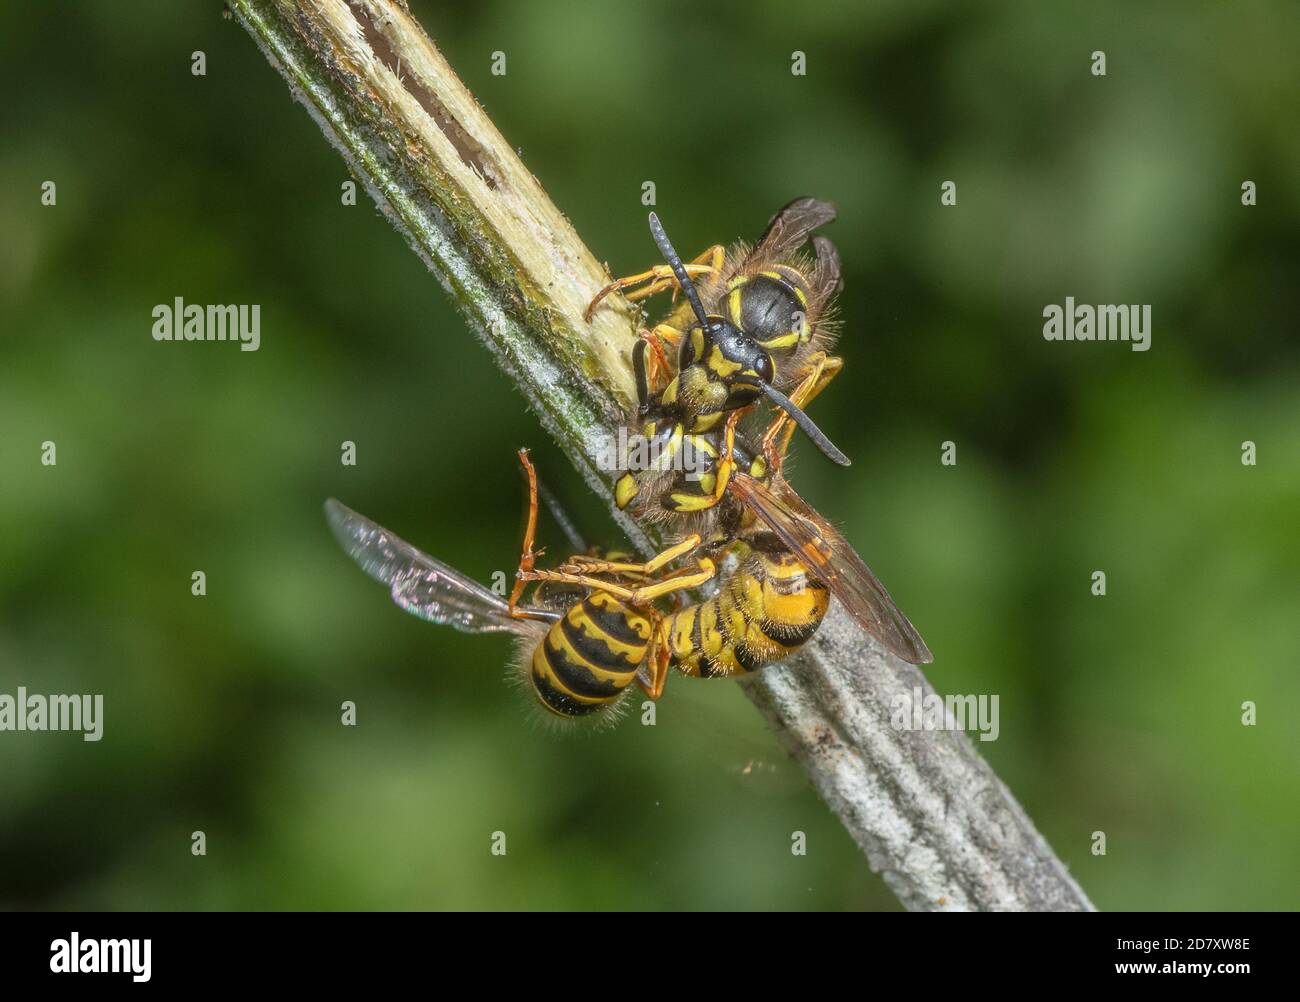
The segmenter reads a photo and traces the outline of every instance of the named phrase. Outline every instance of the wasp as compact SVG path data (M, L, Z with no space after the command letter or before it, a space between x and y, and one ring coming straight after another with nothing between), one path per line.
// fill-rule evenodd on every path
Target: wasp
M610 284L591 302L589 314L610 291L643 285L628 295L634 301L675 286L685 300L664 324L642 334L632 351L644 437L659 447L660 463L625 473L614 485L615 504L642 518L667 524L685 544L723 551L735 546L748 552L739 572L721 585L709 603L683 610L677 618L676 657L687 663L684 633L696 638L694 663L707 674L729 674L780 658L813 635L826 611L817 595L835 593L858 622L898 656L917 664L933 660L926 645L852 547L788 485L780 470L796 424L829 456L848 465L802 409L842 368L842 360L826 354L835 333L828 318L840 284L840 261L830 241L812 232L835 218L833 205L802 197L779 211L755 246L714 247L685 265L652 212L650 230L667 264ZM735 431L738 418L762 393L778 406L778 413L755 446ZM746 589L806 596L813 601L800 609L788 608L797 622L784 621L752 602L734 602ZM734 646L712 626L721 619L752 635L766 623L783 636ZM659 364L669 378L656 380L651 360L675 343L679 348L676 375L665 356ZM713 397L709 409L688 406L700 396L680 389L708 382ZM693 453L689 473L661 460L684 451ZM809 260L799 249L811 238L815 256ZM720 432L715 419L727 414ZM776 387L792 389L789 398Z
M632 350L638 401L633 431L649 443L657 464L625 473L615 484L615 503L622 509L636 501L635 514L653 519L702 512L720 503L730 469L721 463L721 443L713 435L723 423L765 396L780 412L763 435L758 448L767 462L779 467L796 425L802 428L825 455L844 466L850 462L817 427L802 408L842 369L842 360L826 352L834 340L833 299L841 284L839 259L831 241L812 232L836 217L832 204L801 197L780 210L753 248L739 242L728 250L717 244L689 263L683 263L654 212L649 217L652 236L667 264L615 281L600 291L587 308L588 318L606 295L622 288L632 302L673 287L684 299L663 322L641 334ZM689 478L673 467L677 456L690 456ZM800 251L811 235L813 258Z
M739 677L787 657L815 635L834 597L891 652L916 665L933 660L922 638L846 540L791 489L780 469L796 424L832 459L848 462L801 409L843 366L825 351L830 342L829 303L839 284L839 261L830 242L814 236L815 262L796 256L813 229L835 216L829 204L801 198L777 214L756 247L706 251L711 263L683 264L653 213L650 228L668 265L610 285L592 304L614 289L649 280L631 299L676 285L687 303L638 340L633 353L642 430L669 455L689 445L704 462L689 474L657 465L618 479L614 500L621 509L638 498L641 514L674 519L677 530L692 528L683 517L695 516L694 532L681 531L679 540L644 563L581 551L553 569L537 569L533 546L538 506L538 481L525 449L518 454L529 481L528 519L515 584L508 599L497 595L331 498L326 515L340 544L369 575L388 586L394 603L421 618L476 633L511 632L518 640L517 664L542 706L556 716L573 719L601 714L615 706L635 682L652 700L661 696L670 666L694 677ZM763 395L780 410L757 444L737 432L737 421ZM710 583L717 587L705 600L683 605L681 593ZM806 308L784 330L776 318L792 303ZM730 553L738 558L734 569L715 583L721 560ZM662 349L675 343L679 349L675 374ZM706 311L705 298L716 308L725 301L726 315ZM667 568L690 557L694 565L674 571ZM691 274L704 275L704 294L696 288ZM652 349L658 359L658 372L647 361Z
M518 454L529 482L528 514L514 587L506 599L331 498L325 504L327 520L342 547L367 574L387 586L394 604L423 619L473 633L512 633L517 639L516 666L542 707L558 718L576 719L600 715L614 708L634 683L652 699L661 697L670 666L693 677L739 677L787 657L816 634L833 594L885 647L915 664L931 661L930 651L878 581L843 538L778 477L779 493L739 470L732 485L750 516L735 538L714 543L687 568L666 569L701 548L699 539L683 539L642 564L584 553L575 555L554 569L537 569L534 542L538 508L538 479L525 449ZM742 547L742 559L708 599L682 606L680 593L714 580L721 554ZM679 601L666 613L657 604L671 597ZM522 600L529 582L536 582L529 603Z
M833 299L842 286L840 260L830 240L813 232L836 217L833 205L800 197L776 214L756 245L715 246L684 264L654 213L649 214L652 235L666 263L608 285L589 304L588 316L611 291L628 288L632 302L674 287L685 299L664 322L640 336L632 352L643 431L668 457L689 448L697 461L691 475L657 466L626 473L615 482L615 504L641 517L670 524L683 538L725 549L739 543L750 555L709 601L678 614L675 650L679 662L697 665L707 674L729 674L783 657L814 634L827 606L817 598L833 592L857 621L895 654L915 664L933 660L923 640L849 544L788 485L780 470L796 424L803 429L826 455L845 466L849 463L802 410L842 368L842 360L827 353L834 340ZM762 394L779 408L755 448L736 435L736 421ZM811 599L803 608L789 605L796 622L783 622L753 602L752 594L775 591ZM722 620L753 636L766 623L782 636L736 645L713 627ZM664 347L678 347L676 374L667 359ZM800 249L811 240L815 256L808 258ZM667 378L656 380L656 370L667 370ZM688 657L687 633L695 642ZM727 416L719 436L718 419Z
M381 526L331 498L325 504L326 518L338 542L367 575L388 586L393 603L421 619L471 633L511 633L518 639L516 665L544 709L560 718L585 718L611 709L634 682L656 700L662 691L668 666L668 649L656 601L681 590L696 587L713 577L716 569L709 557L699 557L693 569L654 576L684 553L687 547L673 546L643 564L606 560L598 562L606 577L596 581L583 576L589 566L570 562L553 571L536 569L534 542L538 509L538 482L526 449L518 453L529 482L528 513L515 585L508 597L501 596L408 543ZM538 582L527 604L521 600L529 582Z
M831 240L813 231L834 220L837 211L831 203L803 196L777 212L755 246L738 242L728 249L715 244L689 263L681 261L655 212L649 215L651 234L665 264L614 281L598 292L587 308L588 319L606 296L618 289L633 303L670 288L684 297L661 323L643 333L634 355L640 416L677 418L688 434L713 430L727 412L751 404L763 395L799 424L796 412L842 369L842 360L827 353L837 334L833 318L834 298L842 286L840 259ZM809 422L806 429L825 453L845 466L848 460ZM676 351L676 368L661 391L656 392L656 375L674 369L667 358ZM801 249L811 241L812 257Z
M718 583L710 598L671 612L659 623L660 640L668 646L670 662L686 674L701 677L736 677L781 660L806 643L818 630L833 596L859 624L889 651L911 664L929 664L934 658L921 636L849 542L792 488L781 472L753 464L750 472L734 468L712 538L702 540L698 533L684 538L664 553L674 558L695 554L699 562L698 583L715 572L729 552L739 556L738 566ZM640 565L627 565L586 556L573 558L556 571L534 571L528 577L598 588L603 584L601 573L639 570Z

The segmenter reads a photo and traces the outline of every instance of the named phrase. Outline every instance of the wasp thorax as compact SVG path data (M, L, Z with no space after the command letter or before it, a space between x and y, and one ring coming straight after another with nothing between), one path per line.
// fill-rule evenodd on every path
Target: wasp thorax
M760 346L773 351L790 351L809 339L810 333L807 317L809 298L802 276L794 268L779 266L772 270L738 277L731 283L726 300L726 309L729 321L754 339Z

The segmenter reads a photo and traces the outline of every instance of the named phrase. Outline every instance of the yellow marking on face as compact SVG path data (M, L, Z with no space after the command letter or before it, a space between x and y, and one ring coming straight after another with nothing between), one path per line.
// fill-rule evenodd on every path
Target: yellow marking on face
M695 359L700 359L704 354L705 346L704 331L697 327L691 330L691 343L693 355Z
M730 376L744 368L741 363L728 360L718 345L714 345L710 353L707 363L709 368L718 375L723 378Z

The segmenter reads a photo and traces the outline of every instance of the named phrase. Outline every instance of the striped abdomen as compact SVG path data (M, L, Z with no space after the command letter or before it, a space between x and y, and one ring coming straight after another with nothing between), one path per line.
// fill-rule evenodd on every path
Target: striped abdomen
M586 716L608 708L634 680L638 667L645 661L652 631L650 620L604 592L596 591L572 606L564 616L550 628L533 653L530 676L535 692L545 708L558 715L568 717Z
M718 593L704 602L684 608L662 622L660 629L670 645L675 665L686 675L696 677L729 677L746 674L764 665L781 660L808 641L819 627L830 603L827 588L808 575L803 564L787 553L758 553L746 560L720 587Z

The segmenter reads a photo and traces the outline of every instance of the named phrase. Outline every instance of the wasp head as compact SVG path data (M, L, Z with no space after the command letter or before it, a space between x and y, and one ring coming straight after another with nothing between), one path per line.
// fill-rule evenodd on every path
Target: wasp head
M844 466L849 462L798 406L773 386L776 366L768 349L726 317L706 313L699 294L655 213L649 214L651 233L664 259L668 263L697 320L682 340L677 374L660 402L677 411L691 433L706 431L713 427L724 412L747 406L762 396L784 411L806 432L825 455Z

